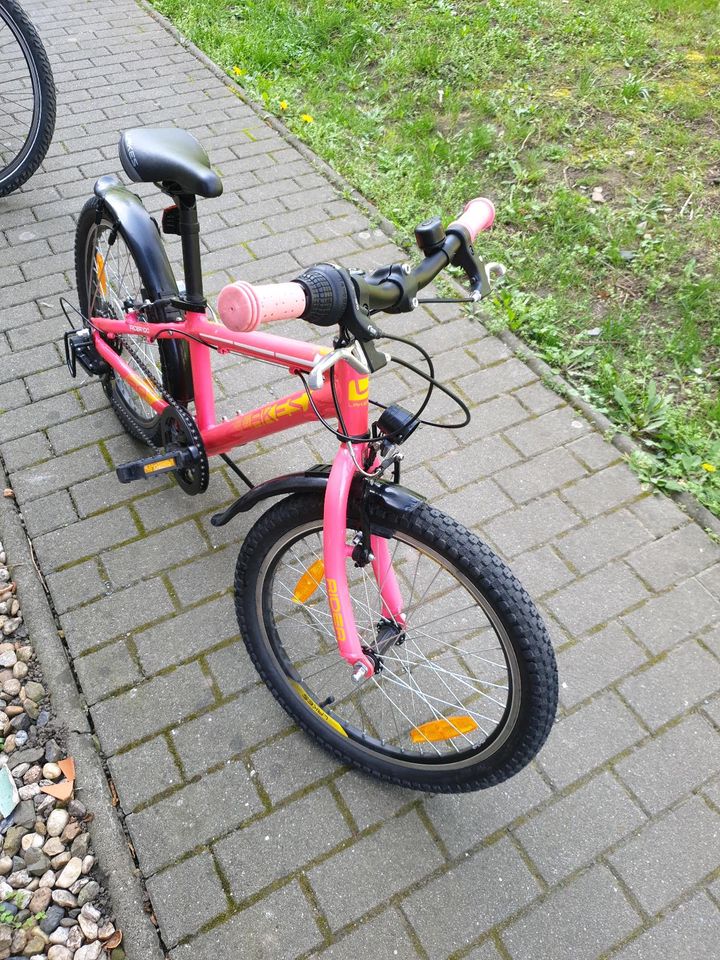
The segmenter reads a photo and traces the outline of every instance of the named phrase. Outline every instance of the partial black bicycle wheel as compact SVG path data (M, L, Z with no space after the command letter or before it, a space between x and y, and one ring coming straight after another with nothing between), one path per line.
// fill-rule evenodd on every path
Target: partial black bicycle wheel
M46 156L54 132L56 112L56 99L54 82L48 58L37 31L16 0L0 0L0 196L4 196L17 189L31 177Z
M256 523L245 540L238 559L235 582L236 610L242 636L258 672L282 706L310 735L340 759L385 780L430 792L461 792L493 786L518 772L536 755L550 732L557 706L557 667L548 634L534 604L511 572L475 535L435 508L423 503L410 513L379 505L370 511L371 530L388 539L392 563L405 599L406 625L402 627L382 617L379 592L370 566L349 568L349 583L356 622L364 647L379 664L375 676L355 684L349 666L338 654L323 577L322 544L322 496L296 494L271 507ZM349 522L346 541L351 544L359 523Z
M76 280L80 311L85 318L94 316L123 319L128 304L137 304L158 299L160 295L146 280L143 273L143 264L136 261L120 228L104 212L96 223L99 200L93 197L88 200L81 211L76 230L75 249ZM145 398L112 370L103 380L104 389L116 414L128 433L135 438L151 446L161 444L160 417ZM112 343L137 374L140 382L147 380L145 372L132 355L130 349L139 356L142 366L146 367L158 383L168 386L164 353L158 341L150 345L143 337L127 335L116 338ZM181 345L172 344L173 350Z

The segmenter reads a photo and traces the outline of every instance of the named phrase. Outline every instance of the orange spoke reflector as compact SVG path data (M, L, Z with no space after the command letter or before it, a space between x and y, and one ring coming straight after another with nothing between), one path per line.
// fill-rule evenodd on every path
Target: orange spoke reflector
M303 603L307 601L321 584L324 573L324 561L318 558L310 567L306 573L302 575L295 587L293 594L293 601L296 603Z
M410 735L413 742L417 743L447 740L460 735L468 733L478 728L478 724L471 716L456 716L428 722L412 729Z
M105 265L105 261L102 255L98 252L96 252L95 257L98 282L103 297L107 295L107 281Z

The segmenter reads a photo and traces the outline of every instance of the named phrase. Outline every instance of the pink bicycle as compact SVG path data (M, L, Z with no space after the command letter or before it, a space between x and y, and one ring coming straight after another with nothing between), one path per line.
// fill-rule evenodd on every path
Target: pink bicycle
M320 263L291 282L261 286L240 282L223 288L216 308L222 323L210 317L203 293L196 197L218 197L223 187L200 144L184 131L139 129L126 132L119 141L122 165L133 182L154 182L174 200L162 217L162 231L181 236L185 287L179 291L157 227L138 198L112 177L101 177L80 216L76 236L77 285L84 326L65 335L66 355L73 376L77 365L99 377L126 431L151 446L152 455L117 468L122 483L171 472L185 493L200 494L209 484L208 456L221 455L251 489L212 521L219 526L266 499L286 495L258 519L240 549L235 578L235 603L241 634L261 678L295 721L337 757L383 779L422 790L456 792L491 786L516 773L534 757L549 734L557 704L557 671L550 641L536 607L508 568L474 534L399 484L400 448L418 426L434 387L454 397L468 420L467 406L435 380L432 359L419 347L425 370L377 349L378 338L396 339L376 327L375 314L410 311L418 305L418 292L451 263L465 271L475 300L488 293L498 265L485 265L472 248L476 234L493 223L492 203L478 198L445 231L437 217L417 227L416 238L424 259L415 269L397 263L368 274ZM227 454L232 448L316 419L335 434L340 446L331 466L316 466L253 486ZM230 352L285 368L302 382L295 393L224 422L216 421L210 351ZM369 389L371 375L393 359L419 374L428 385L424 402L413 412L391 404L371 423ZM336 328L332 350L257 330L261 323L286 318Z

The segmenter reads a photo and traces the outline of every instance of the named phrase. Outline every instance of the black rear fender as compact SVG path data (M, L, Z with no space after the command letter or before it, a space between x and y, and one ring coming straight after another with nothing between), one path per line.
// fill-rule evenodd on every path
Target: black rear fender
M154 300L165 298L179 299L178 286L157 225L145 208L140 198L123 186L117 178L111 175L102 177L95 183L94 192L103 205L103 211L118 228L141 271L148 298ZM166 380L165 387L180 403L187 404L193 397L192 377L188 344L185 340L159 340ZM147 310L147 319L151 322L164 322L180 320L182 316L173 308L165 307L156 311Z

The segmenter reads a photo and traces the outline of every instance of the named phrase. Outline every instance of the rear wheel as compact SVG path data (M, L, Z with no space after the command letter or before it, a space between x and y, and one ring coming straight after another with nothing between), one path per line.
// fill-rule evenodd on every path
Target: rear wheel
M105 214L95 223L99 200L91 198L82 209L76 232L75 254L77 286L80 309L84 317L96 316L123 320L129 304L158 299L159 295L143 278L142 265L136 261L120 229ZM112 369L102 383L112 406L125 429L135 438L150 445L160 445L160 417L146 400ZM146 380L145 367L156 382L166 386L164 362L159 342L149 344L143 337L129 335L116 338L113 343L140 378ZM140 358L139 364L133 354Z
M357 685L352 682L350 666L339 656L327 603L322 565L322 497L304 495L290 497L271 508L255 525L242 546L236 572L236 611L245 643L258 671L277 699L307 732L341 759L387 780L420 790L458 792L491 786L515 774L535 756L550 732L557 704L557 672L550 640L536 608L507 567L480 540L451 518L424 504L409 514L381 506L370 517L371 527L385 535L394 530L388 544L406 604L407 625L402 629L381 617L379 592L370 567L347 567L355 617L364 647L379 665L375 676ZM352 522L348 528L348 544L356 533Z

